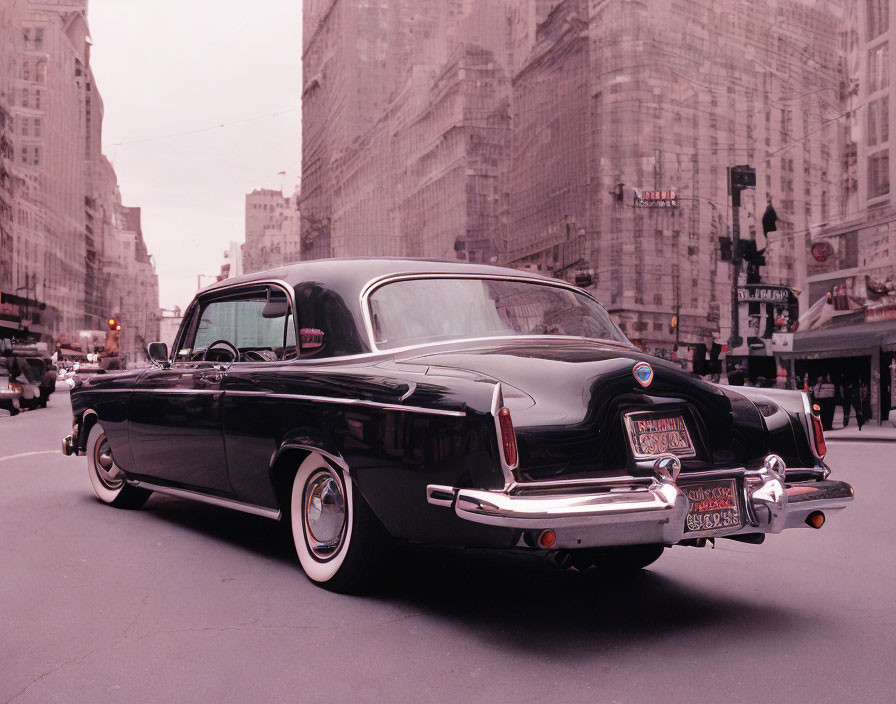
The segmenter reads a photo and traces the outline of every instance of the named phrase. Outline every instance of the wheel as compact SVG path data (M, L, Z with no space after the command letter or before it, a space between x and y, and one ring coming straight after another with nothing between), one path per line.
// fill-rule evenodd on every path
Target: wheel
M353 486L350 476L336 468L320 455L312 453L300 465L293 482L290 505L290 518L293 540L301 566L310 580L329 590L345 593L359 592L370 586L382 561L386 537L385 532L361 494Z
M143 505L152 493L148 490L127 485L119 469L115 466L108 440L104 431L99 423L95 423L89 432L86 449L89 479L96 495L102 502L118 508L137 508Z
M636 572L648 566L657 560L662 555L664 548L663 544L651 545L617 546L574 551L571 553L572 566L581 571L593 566L604 573L616 575Z

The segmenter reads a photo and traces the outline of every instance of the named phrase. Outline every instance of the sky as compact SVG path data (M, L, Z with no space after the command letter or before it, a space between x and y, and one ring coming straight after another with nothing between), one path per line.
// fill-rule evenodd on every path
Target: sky
M92 39L91 64L105 108L103 150L115 167L124 205L141 207L144 238L157 266L162 308L185 307L196 291L198 274L206 286L219 270L231 240L244 241L244 196L256 188L275 188L291 194L299 179L301 159L301 0L90 0L88 18Z

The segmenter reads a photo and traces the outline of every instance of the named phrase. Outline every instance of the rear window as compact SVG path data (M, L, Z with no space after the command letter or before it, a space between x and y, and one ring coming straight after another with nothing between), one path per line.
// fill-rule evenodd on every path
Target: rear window
M600 304L584 294L564 287L518 280L479 278L421 278L386 283L373 291L369 297L370 314L375 341L381 349L453 339L501 336L558 335L581 337L628 344L627 339Z

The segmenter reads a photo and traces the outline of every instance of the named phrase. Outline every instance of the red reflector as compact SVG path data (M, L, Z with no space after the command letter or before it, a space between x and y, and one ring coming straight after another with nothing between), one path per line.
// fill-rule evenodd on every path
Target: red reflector
M553 548L556 543L556 535L554 531L550 529L546 529L540 533L537 542L538 546L544 549L548 549Z
M823 459L826 454L826 443L824 437L823 427L820 419L817 415L813 414L811 416L812 422L815 448L815 452L819 458Z
M509 409L503 406L498 413L498 417L501 436L500 440L503 448L505 463L510 467L514 467L517 460L517 450L516 439Z

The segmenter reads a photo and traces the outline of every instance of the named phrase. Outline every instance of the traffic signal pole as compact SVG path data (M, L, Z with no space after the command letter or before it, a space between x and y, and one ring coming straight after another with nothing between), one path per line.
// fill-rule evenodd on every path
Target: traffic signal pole
M741 192L747 188L756 188L756 170L748 165L739 165L728 168L728 183L732 206L732 280L731 303L731 331L728 344L729 351L740 346L743 342L739 332L738 282L743 260L741 248L739 244L740 235L739 218L739 208L741 204Z
M736 198L732 189L732 272L731 301L731 330L728 345L729 350L739 347L742 343L742 339L739 334L739 310L737 289L739 277L742 266L742 258L740 254L739 237L740 239L739 215L740 195L738 190Z

